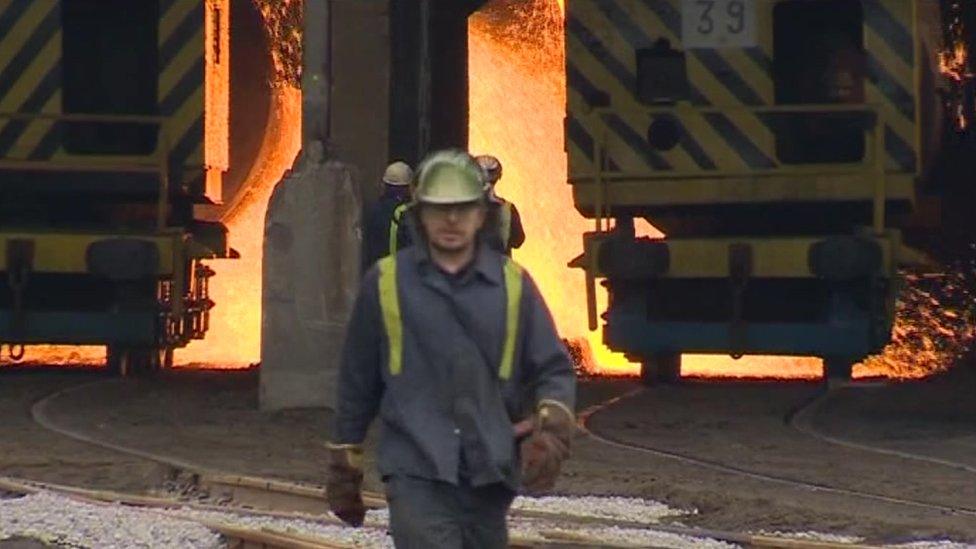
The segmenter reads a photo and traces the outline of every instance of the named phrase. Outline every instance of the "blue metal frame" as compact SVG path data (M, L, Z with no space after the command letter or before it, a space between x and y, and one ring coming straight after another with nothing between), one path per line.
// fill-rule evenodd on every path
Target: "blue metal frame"
M15 336L11 330L14 315L8 310L0 310L0 339L3 343L24 344L44 343L49 344L70 344L74 345L120 343L129 344L150 345L155 344L157 331L156 325L158 313L154 311L132 312L71 312L59 311L43 312L31 311L25 313L25 329Z
M803 323L753 323L745 325L742 331L744 335L743 341L733 346L729 323L679 322L651 322L634 315L609 315L604 331L605 342L613 350L636 356L650 356L665 352L710 353L728 354L730 349L735 348L745 354L758 354L828 356L842 356L860 359L871 353L871 330L867 321L842 325Z

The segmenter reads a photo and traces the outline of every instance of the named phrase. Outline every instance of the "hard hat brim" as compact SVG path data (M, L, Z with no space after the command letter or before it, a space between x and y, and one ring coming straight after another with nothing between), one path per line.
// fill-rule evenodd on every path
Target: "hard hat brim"
M417 198L416 202L420 204L443 205L475 204L482 201L484 197L483 193L470 198L462 197L431 197Z

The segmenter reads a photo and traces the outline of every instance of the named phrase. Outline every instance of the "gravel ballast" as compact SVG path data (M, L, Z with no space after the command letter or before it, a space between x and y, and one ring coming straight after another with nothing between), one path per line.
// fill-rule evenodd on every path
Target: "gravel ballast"
M36 539L44 542L72 547L89 547L103 549L144 548L163 549L216 549L224 546L220 535L196 523L124 506L91 504L44 492L17 498L0 500L0 540L18 537Z
M46 492L0 500L0 540L31 539L61 547L102 548L218 549L226 545L221 536L199 522L317 538L350 546L383 549L394 547L388 532L388 514L386 510L369 511L363 528L351 528L319 520L313 515L284 518L257 515L229 508L225 511L195 509L188 507L164 510L148 510L115 504L88 503ZM653 524L687 513L656 502L633 498L571 497L520 498L516 500L515 508L566 515L570 518L551 519L512 517L508 520L512 538L543 542L557 539L582 543L603 543L613 547L658 547L724 549L737 546L720 540L691 537L653 530ZM572 518L611 518L648 524L648 528L630 528L572 523ZM768 535L784 535L801 539L850 543L860 541L855 538L812 532L801 533L763 532ZM908 549L954 549L968 546L949 542L932 541L890 546Z
M695 513L675 509L661 503L637 498L588 496L572 497L548 496L544 497L517 497L512 506L515 510L538 511L550 513L560 513L572 516L600 518L642 523L650 525L660 523L663 519Z

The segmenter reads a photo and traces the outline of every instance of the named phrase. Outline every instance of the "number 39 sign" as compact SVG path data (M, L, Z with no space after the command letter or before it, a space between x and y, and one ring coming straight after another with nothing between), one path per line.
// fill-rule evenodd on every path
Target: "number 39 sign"
M755 0L682 0L682 41L685 48L741 48L756 46L756 17Z

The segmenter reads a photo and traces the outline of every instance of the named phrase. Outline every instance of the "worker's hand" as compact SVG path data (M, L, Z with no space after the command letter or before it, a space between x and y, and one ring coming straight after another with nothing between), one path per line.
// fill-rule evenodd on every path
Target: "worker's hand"
M535 427L535 416L532 416L517 423L513 424L513 428L514 438L518 441L520 441L534 431Z
M548 491L552 489L561 471L562 462L569 457L569 448L555 436L546 432L536 432L524 440L520 445L522 472L522 483L527 492L534 494Z
M340 445L328 444L330 458L326 494L330 510L340 519L347 524L354 527L359 527L363 524L366 512L362 496L362 486L363 478L362 457L363 451L360 445Z
M571 440L576 431L575 415L566 406L559 402L545 400L540 403L537 413L533 417L532 433L520 443L520 449L522 469L522 482L527 491L531 493L543 492L552 489L561 471L561 464L569 457ZM521 423L516 425L517 432Z

